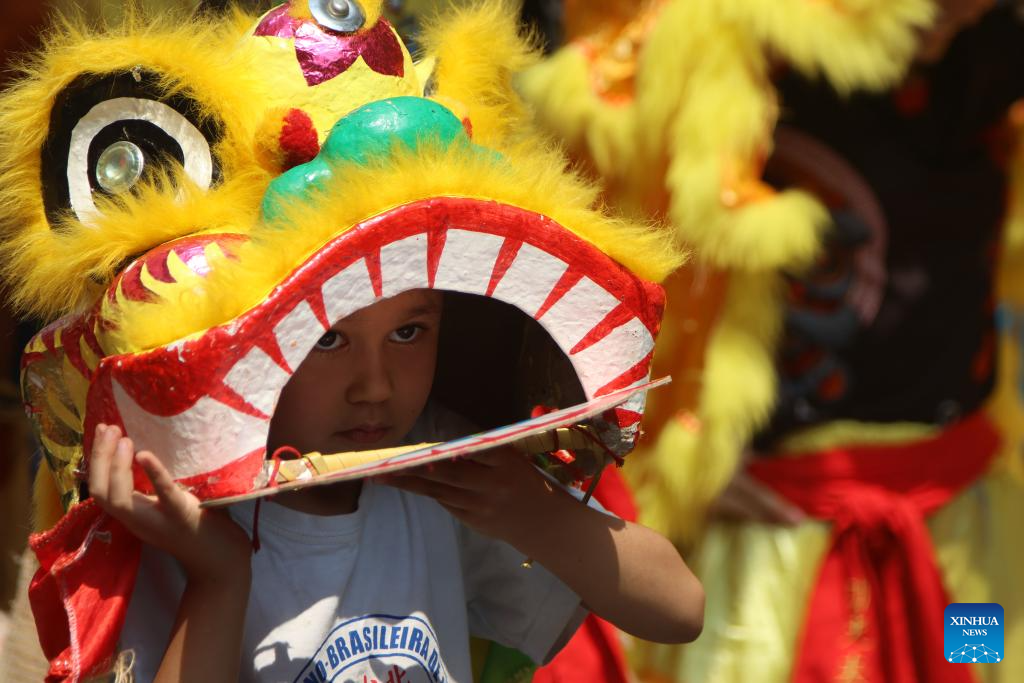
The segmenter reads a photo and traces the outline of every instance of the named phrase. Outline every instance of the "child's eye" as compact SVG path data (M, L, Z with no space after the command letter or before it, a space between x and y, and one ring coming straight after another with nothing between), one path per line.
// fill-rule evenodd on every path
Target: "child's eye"
M346 343L346 339L342 334L332 330L330 330L321 337L316 344L315 348L318 350L326 351L338 349Z
M400 343L410 343L420 336L423 329L420 325L407 325L394 330L389 336L389 340Z

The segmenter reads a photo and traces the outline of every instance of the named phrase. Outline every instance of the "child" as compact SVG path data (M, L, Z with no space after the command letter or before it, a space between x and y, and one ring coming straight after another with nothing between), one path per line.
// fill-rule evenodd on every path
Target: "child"
M253 504L236 506L228 514L199 507L199 500L176 485L152 452L137 452L116 427L98 426L89 473L89 491L99 504L149 545L172 556L177 564L155 553L146 554L121 644L136 651L136 677L161 681L296 680L470 681L469 632L521 650L539 662L550 658L572 633L587 608L635 637L664 642L690 642L701 632L704 592L671 544L659 535L581 504L509 448L496 449L473 459L447 462L373 481L343 483L281 495L263 507L259 517L262 552L251 556ZM446 424L456 419L428 401L435 372L442 307L439 291L413 290L376 303L340 321L323 336L284 389L271 425L268 452L287 445L302 451L335 452L394 446L406 441L457 436ZM137 460L155 486L155 498L133 491L132 463ZM523 567L525 556L536 560L537 567Z

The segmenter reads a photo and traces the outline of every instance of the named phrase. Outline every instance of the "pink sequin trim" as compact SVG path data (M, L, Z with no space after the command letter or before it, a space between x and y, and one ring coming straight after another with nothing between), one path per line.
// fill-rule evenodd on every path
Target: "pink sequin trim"
M400 43L389 23L381 18L371 29L350 34L344 34L323 28L314 22L301 20L290 15L288 3L268 12L255 30L256 36L270 36L294 39L297 58L308 85L314 86L332 79L349 69L360 56L372 70L383 75L402 77L404 73L404 54Z

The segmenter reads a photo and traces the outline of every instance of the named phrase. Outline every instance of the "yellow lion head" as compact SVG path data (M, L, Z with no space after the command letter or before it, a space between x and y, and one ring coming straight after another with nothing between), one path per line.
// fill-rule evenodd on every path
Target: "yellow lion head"
M56 24L41 54L25 65L23 79L0 100L0 253L15 304L23 311L55 321L31 342L24 357L23 390L66 507L79 501L78 469L96 422L119 424L142 446L167 455L170 472L205 496L246 490L262 460L267 424L281 388L326 326L376 299L416 287L435 287L503 299L539 321L571 362L587 398L644 378L660 314L660 294L646 280L659 280L679 259L659 234L594 211L595 190L564 171L564 160L530 133L511 85L511 73L531 61L509 8L494 2L441 19L424 33L427 56L416 65L375 1L293 0L259 17L131 19L116 29L91 30L69 20ZM636 421L607 426L619 450L632 446Z

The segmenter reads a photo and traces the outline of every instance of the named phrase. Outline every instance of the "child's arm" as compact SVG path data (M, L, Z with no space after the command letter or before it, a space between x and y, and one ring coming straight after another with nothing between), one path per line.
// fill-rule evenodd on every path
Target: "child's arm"
M106 512L120 521L141 540L170 554L178 560L186 572L187 584L179 606L170 641L155 680L159 683L170 681L225 681L238 679L242 636L251 576L249 538L242 529L221 512L200 509L198 499L178 486L155 456L147 452L135 453L131 440L123 437L119 428L100 425L97 430L89 466L89 493ZM140 464L154 486L156 496L146 496L133 489L132 460Z
M464 523L482 533L505 541L545 566L579 595L588 609L632 635L647 640L673 643L694 641L703 627L704 595L702 587L668 539L647 528L602 513L584 505L543 477L526 459L509 449L498 449L473 460L449 462L387 477L385 481L408 491L432 497Z

